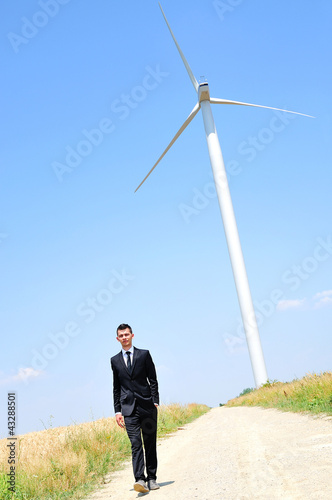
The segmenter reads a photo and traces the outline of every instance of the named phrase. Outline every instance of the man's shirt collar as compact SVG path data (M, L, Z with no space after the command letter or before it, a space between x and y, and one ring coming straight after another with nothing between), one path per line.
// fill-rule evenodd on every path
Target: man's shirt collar
M127 352L130 352L133 356L134 350L134 346L131 347L131 348L127 350L127 351L122 348L122 350L121 348L123 356L125 356Z

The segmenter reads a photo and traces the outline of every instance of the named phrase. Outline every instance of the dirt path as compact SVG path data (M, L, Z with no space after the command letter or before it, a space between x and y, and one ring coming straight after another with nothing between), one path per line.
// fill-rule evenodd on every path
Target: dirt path
M144 495L136 493L133 489L133 477L131 463L127 463L124 469L110 476L111 481L86 500L126 500L145 496L152 500L217 500L221 499L230 500L254 499L277 500L330 500L332 496L332 418L317 418L269 409L237 407L238 408L215 408L167 439L160 440L158 446L158 482L162 488Z

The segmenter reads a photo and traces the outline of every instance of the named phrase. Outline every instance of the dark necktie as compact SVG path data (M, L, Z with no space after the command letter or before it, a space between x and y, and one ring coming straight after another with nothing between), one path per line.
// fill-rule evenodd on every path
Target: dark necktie
M128 356L127 361L127 368L130 373L131 373L132 367L130 353L131 355L130 351L127 351L126 354Z

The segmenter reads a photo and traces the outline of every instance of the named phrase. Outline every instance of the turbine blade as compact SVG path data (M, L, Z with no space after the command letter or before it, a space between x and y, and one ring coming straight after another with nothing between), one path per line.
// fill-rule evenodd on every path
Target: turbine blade
M171 147L175 142L181 134L197 114L200 108L200 104L198 103L197 103L188 117L174 137L162 154L143 180L136 189L135 192L138 190L152 172Z
M293 111L278 108L248 103L229 100L223 99L214 98L210 98L210 102L214 104L226 104L241 105L255 107L263 108L268 109L281 111L299 115L309 117L316 118L313 116Z
M165 15L161 5L159 1L159 6L163 15L163 16L171 34L174 41L179 52L183 62L189 75L191 81L197 93L199 87L198 83L194 75L193 74L191 69L179 45L173 33Z

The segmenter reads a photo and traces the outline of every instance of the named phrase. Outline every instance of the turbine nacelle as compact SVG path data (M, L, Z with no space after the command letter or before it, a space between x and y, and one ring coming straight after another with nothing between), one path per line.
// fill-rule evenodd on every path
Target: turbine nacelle
M207 82L204 82L199 84L198 93L198 100L200 104L203 101L210 101L210 97L209 86Z

